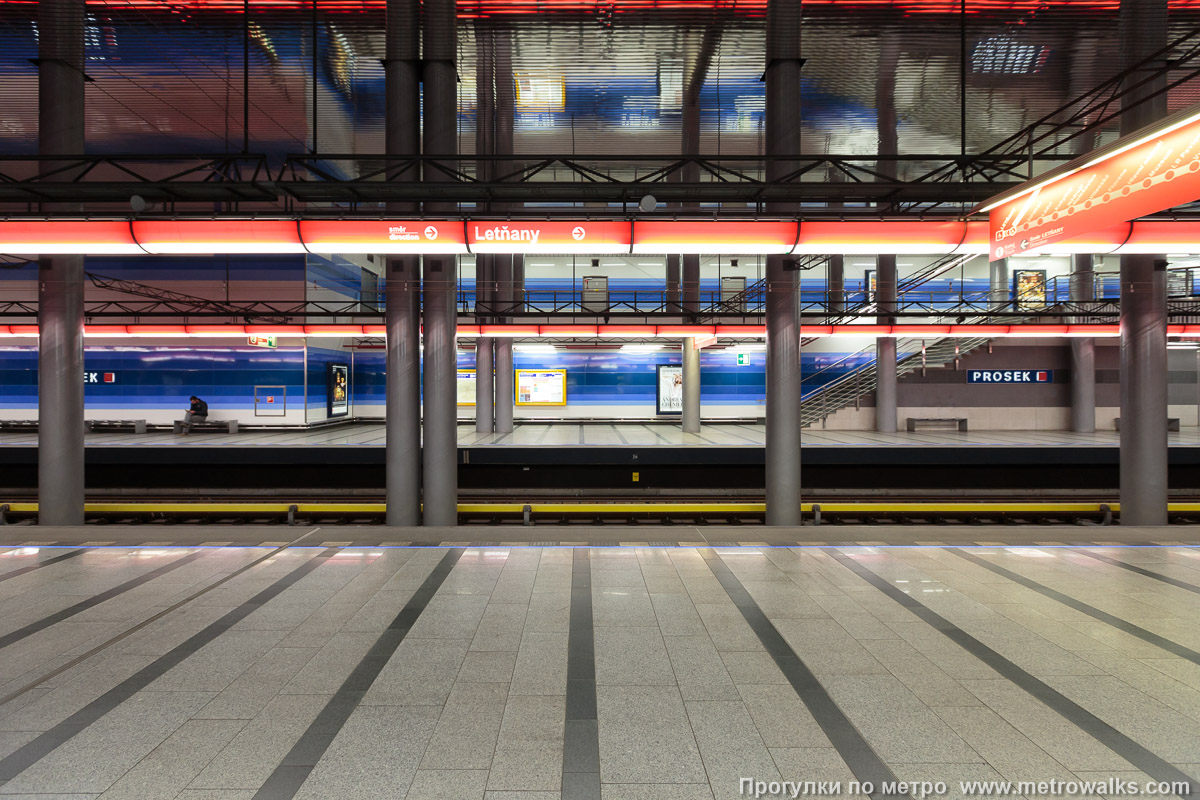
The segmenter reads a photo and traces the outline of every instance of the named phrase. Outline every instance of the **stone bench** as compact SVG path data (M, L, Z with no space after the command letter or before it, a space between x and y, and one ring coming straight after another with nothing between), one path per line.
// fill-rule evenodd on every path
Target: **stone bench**
M954 426L960 432L968 432L968 418L919 418L907 417L906 430L909 432L915 432L918 427L935 427Z
M195 422L191 424L191 431L195 432L212 431L223 431L229 434L238 434L238 422L235 420L207 420L203 422ZM183 433L183 423L180 419L173 422L173 430L176 435Z
M132 420L89 420L85 421L85 427L86 431L91 432L100 429L125 430L132 429L135 434L145 434L147 431L147 421L144 419L136 419Z

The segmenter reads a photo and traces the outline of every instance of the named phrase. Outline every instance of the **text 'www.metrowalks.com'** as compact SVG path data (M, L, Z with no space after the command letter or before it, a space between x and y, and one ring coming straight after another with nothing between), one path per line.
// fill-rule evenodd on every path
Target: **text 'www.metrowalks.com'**
M1082 797L1093 796L1109 798L1121 796L1191 796L1193 783L1186 781L1170 782L1152 781L1138 782L1112 777L1104 780L988 781L962 781L954 783L960 796L1003 797ZM766 781L742 777L739 781L739 795L753 798L794 798L810 796L862 796L880 794L885 796L923 798L944 796L950 793L951 785L941 781L904 781L884 782L877 786L869 781Z

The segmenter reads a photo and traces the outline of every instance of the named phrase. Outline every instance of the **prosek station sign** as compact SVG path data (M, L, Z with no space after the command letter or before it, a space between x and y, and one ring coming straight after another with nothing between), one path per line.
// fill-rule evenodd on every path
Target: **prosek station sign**
M1003 194L978 209L989 212L990 260L997 260L1024 253L1043 251L1050 245L1191 202L1200 197L1200 106L1196 106L1127 136Z
M1052 383L1052 370L1019 370L967 370L967 383L1006 384Z

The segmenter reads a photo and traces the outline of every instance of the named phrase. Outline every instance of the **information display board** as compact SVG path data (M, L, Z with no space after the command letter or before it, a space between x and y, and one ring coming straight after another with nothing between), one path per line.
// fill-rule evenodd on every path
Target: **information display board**
M476 403L476 370L457 370L456 389L457 405L462 406L474 406Z
M566 389L566 370L531 370L517 369L516 374L516 405L529 406L565 406L567 394Z
M683 388L683 373L682 366L678 365L658 364L657 369L657 386L656 413L660 415L682 414Z
M347 416L349 408L349 365L330 362L327 366L327 416L331 418Z

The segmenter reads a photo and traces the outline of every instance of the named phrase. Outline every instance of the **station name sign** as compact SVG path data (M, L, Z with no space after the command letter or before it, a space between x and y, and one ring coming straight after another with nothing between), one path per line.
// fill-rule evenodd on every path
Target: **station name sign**
M1052 370L968 370L967 375L967 383L1008 384L1019 384L1052 383Z
M989 211L989 259L997 260L1022 253L1040 251L1050 245L1191 202L1200 196L1200 105L1134 133L996 198L979 209Z

